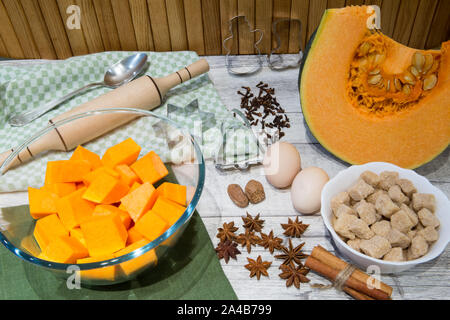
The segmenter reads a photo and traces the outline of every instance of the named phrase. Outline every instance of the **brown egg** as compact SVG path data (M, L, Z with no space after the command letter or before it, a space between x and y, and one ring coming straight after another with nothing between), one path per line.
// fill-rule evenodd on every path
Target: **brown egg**
M268 182L276 188L285 188L291 185L292 181L301 169L301 158L299 152L292 144L285 142L278 142L268 147L263 162L265 175Z
M291 200L295 209L299 212L305 214L311 214L320 210L321 204L321 191L329 179L328 174L323 169L316 167L308 167L299 172L292 183L291 190Z

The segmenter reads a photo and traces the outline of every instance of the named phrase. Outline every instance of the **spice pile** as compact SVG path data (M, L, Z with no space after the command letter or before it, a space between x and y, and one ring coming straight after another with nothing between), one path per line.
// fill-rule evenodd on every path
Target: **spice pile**
M268 249L272 256L276 250L280 252L273 257L282 260L279 277L286 281L286 286L289 287L293 285L299 289L301 284L311 281L306 277L309 271L302 263L302 259L309 257L302 250L304 242L295 247L292 245L292 238L300 238L309 225L305 224L298 220L297 216L295 220L289 218L287 224L280 224L284 231L284 235L288 238L288 246L283 246L283 239L275 236L272 229L268 234L263 232L264 222L260 217L260 213L253 217L248 211L246 215L242 217L244 232L239 234L235 233L240 229L232 222L225 222L222 227L218 228L217 237L220 241L216 249L218 257L228 263L230 258L237 260L237 255L241 253L238 247L239 244L247 249L248 254L250 254L252 247L258 245ZM272 262L268 261L263 261L260 254L256 259L247 257L248 262L245 266L250 272L250 278L255 276L259 280L261 275L268 276L267 269L271 266Z
M278 130L279 138L280 139L286 134L281 130L284 128L290 128L289 119L286 114L284 109L280 105L275 96L275 89L269 87L268 83L259 82L256 86L259 90L257 97L253 94L250 87L242 87L246 92L238 91L236 92L242 96L241 101L240 108L243 109L246 117L252 126L260 126L263 131L267 128ZM272 138L272 135L266 132L267 138Z

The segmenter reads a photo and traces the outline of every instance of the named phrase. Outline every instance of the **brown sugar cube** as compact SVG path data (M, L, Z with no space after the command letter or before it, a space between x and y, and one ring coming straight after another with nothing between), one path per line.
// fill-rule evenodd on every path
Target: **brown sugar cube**
M374 258L380 259L391 250L391 246L388 240L385 238L378 235L376 235L370 239L366 240L361 240L360 245L361 250L367 255L368 255Z
M411 181L407 179L398 179L397 183L400 187L404 194L406 194L410 199L412 196L412 194L417 192L417 190Z
M419 220L417 214L408 206L404 204L401 204L399 208L408 214L408 216L413 224L413 227L416 226Z
M426 227L430 226L434 228L438 227L440 224L439 220L438 219L435 214L434 214L429 210L427 208L423 208L418 212L418 216L421 223L424 227Z
M337 218L334 224L335 231L340 235L346 238L351 239L355 239L355 235L354 233L350 231L350 227L358 218L353 215L343 214Z
M411 229L413 230L408 231L408 233L406 234L410 239L411 240L416 236L418 231L415 229Z
M352 199L356 201L360 201L364 199L375 191L373 187L368 184L361 179L359 179L348 191L349 194Z
M408 260L411 260L416 259L426 254L428 251L429 246L426 240L423 236L419 235L417 235L411 240L411 245L408 250L407 254L408 256Z
M439 235L437 230L434 228L430 226L429 226L417 232L418 235L420 235L425 238L425 240L429 243L433 242L438 240Z
M391 227L398 230L403 233L406 233L413 228L413 224L408 216L408 214L402 210L399 210L391 216Z
M398 172L390 171L384 171L380 173L380 178L379 187L384 190L388 191L390 187L391 187L396 184L399 178L399 176Z
M401 190L400 186L396 185L393 186L388 189L388 194L390 198L394 201L398 203L409 203L410 200L409 199Z
M399 208L391 199L387 194L380 194L375 203L375 207L378 213L382 215L387 218L390 218L393 214L399 210Z
M347 245L351 247L353 249L360 252L361 251L360 249L360 245L361 239L357 238L356 238L352 240L348 240L347 243Z
M362 200L357 204L355 208L357 213L359 217L369 225L371 225L377 221L377 215L375 207L373 204L369 203L364 200Z
M385 220L381 220L381 221L376 222L370 227L371 229L375 234L386 238L389 233L391 229L391 226L389 221Z
M411 241L411 239L406 235L396 229L392 228L391 229L386 237L390 243L392 247L399 247L403 249L405 249L410 245Z
M368 171L364 171L360 176L365 182L375 188L376 187L377 187L380 181L380 177L375 173L367 170Z
M366 198L367 202L374 204L375 204L376 200L377 199L379 195L384 194L388 194L387 192L381 189L377 189L377 190Z
M392 248L383 258L383 260L388 261L398 262L405 261L405 257L402 248L398 247L394 247L396 248Z
M249 200L251 204L256 204L264 200L265 198L265 194L263 186L259 181L253 180L251 180L246 184L245 189L245 193Z
M364 239L368 239L372 238L375 234L374 233L365 222L361 219L357 218L352 221L349 227L349 230L353 233L359 238Z
M352 215L357 216L357 214L355 210L347 205L343 204L341 204L335 212L335 216L338 217L343 214L348 214Z
M337 194L331 199L331 201L330 205L333 212L335 212L341 204L350 205L350 198L348 193L346 192L341 192Z
M436 204L435 198L433 194L415 193L414 193L412 197L412 201L413 209L417 212L423 208L426 208L432 212L436 211L435 210Z

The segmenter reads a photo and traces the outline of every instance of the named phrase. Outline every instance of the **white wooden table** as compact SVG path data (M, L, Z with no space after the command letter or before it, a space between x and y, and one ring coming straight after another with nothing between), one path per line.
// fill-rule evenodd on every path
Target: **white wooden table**
M267 183L260 167L254 167L244 172L239 171L221 172L217 171L212 164L208 164L205 187L198 209L214 245L218 243L216 236L217 228L225 222L235 221L235 225L240 226L238 233L243 231L241 218L247 211L253 215L260 213L265 222L263 232L267 233L271 230L286 241L280 223L287 223L288 217L295 218L298 214L292 207L289 190L277 190ZM299 102L298 83L298 68L281 71L271 71L265 64L259 73L249 76L233 76L226 71L224 55L207 57L211 67L210 77L228 109L239 108L240 96L235 92L243 86L249 86L257 93L255 86L260 80L275 88L275 95L290 119L291 128L285 130L286 136L282 139L295 145L299 151L302 159L302 167L315 166L323 168L331 178L348 165L333 156L320 145L308 130L303 118ZM255 246L249 256L245 248L240 248L242 253L235 262L232 258L227 265L221 260L224 271L235 291L239 299L350 299L348 295L333 289L323 290L311 288L308 284L301 284L300 291L294 287L286 288L285 283L278 275L280 262L262 247ZM450 247L443 254L431 262L394 276L382 276L381 280L392 286L394 299L450 299ZM266 196L266 201L241 209L234 205L228 197L226 189L229 184L238 183L243 187L251 179L256 179L264 185ZM304 252L309 253L314 246L319 245L336 254L328 236L319 214L307 216L300 216L300 220L310 225L302 238L293 240L294 246L305 241ZM449 147L438 158L416 170L420 174L425 176L448 196L450 196L450 174ZM268 278L262 277L259 281L254 278L249 278L249 271L243 267L247 262L246 257L256 258L260 254L264 260L272 261ZM26 192L0 194L0 207L18 205L26 203ZM256 64L255 56L242 56L241 61L250 68ZM311 283L329 283L323 278L310 272ZM285 60L295 61L296 55L284 55Z

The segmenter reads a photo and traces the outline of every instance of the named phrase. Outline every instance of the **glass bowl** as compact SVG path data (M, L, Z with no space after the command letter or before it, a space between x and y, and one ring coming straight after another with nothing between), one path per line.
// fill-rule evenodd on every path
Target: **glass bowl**
M155 187L165 181L176 182L187 186L189 203L179 220L157 238L138 249L116 258L97 262L78 264L67 264L48 261L38 257L41 251L33 236L35 221L26 209L27 214L7 215L0 213L0 221L5 224L0 225L0 242L15 255L27 262L41 267L64 279L71 277L82 284L91 285L106 285L118 283L133 279L143 271L153 268L170 252L170 248L174 246L186 228L198 203L204 186L205 168L203 156L199 146L189 132L167 118L146 110L126 108L109 108L74 115L57 122L30 137L13 152L0 167L1 179L10 179L22 171L26 173L39 168L42 184L35 187L42 186L45 173L45 163L50 160L69 159L75 145L68 151L49 151L41 153L22 165L12 168L15 159L29 147L56 132L63 132L65 127L74 125L81 128L83 123L98 123L120 118L127 119L125 124L107 132L93 140L76 142L101 156L107 148L130 137L142 147L140 157L153 150L161 157L169 171L169 175L157 183ZM172 169L176 170L179 181L176 180Z

